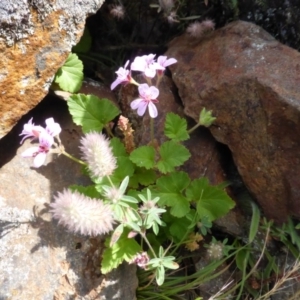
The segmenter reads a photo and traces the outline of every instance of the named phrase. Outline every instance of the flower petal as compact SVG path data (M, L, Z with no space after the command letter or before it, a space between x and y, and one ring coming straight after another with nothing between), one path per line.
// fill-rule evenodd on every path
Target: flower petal
M122 67L119 68L115 73L117 74L117 78L111 85L111 90L113 90L117 85L121 83L125 83L129 82L128 76L129 74L129 70L126 69L127 65L128 65L129 61L127 61L124 68Z
M46 132L41 132L41 134L39 136L39 142L40 146L41 146L46 149L50 149L54 142L53 136L49 134L49 133L45 131Z
M39 168L45 161L46 157L46 153L45 152L42 152L38 153L34 159L34 163L33 161L34 167Z
M148 102L143 100L144 101L141 101L137 110L137 114L140 116L143 116L144 115L148 105Z
M149 102L148 107L149 114L151 118L156 118L158 114L158 112L156 106L151 102Z
M144 83L142 85L141 83L138 87L138 89L139 93L142 98L146 98L148 94L149 86L148 84Z
M55 122L53 118L49 118L45 120L45 122L47 126L46 125L46 130L50 135L54 137L55 136L60 134L61 130L61 128L59 124Z
M147 63L144 57L141 57L139 56L135 58L131 65L131 70L135 71L139 71L144 72L145 68L146 70L147 64Z
M110 89L112 90L123 81L118 78L111 84Z
M130 105L133 110L134 108L134 110L138 108L140 104L140 103L144 100L139 98L134 100L133 100Z
M38 151L39 153L39 147L32 147L27 149L23 152L22 152L21 156L24 157L33 157Z
M177 63L177 60L173 58L171 58L167 59L167 56L159 56L157 60L158 64L164 67L166 67L172 64Z
M144 72L145 76L150 78L154 78L156 74L156 68L153 66L151 65L147 68L146 68Z
M155 86L151 86L149 89L151 95L151 99L154 100L159 96L159 91Z
M24 135L20 143L22 144L25 139L31 137L34 139L34 138L38 138L41 131L45 130L44 128L38 125L37 126L32 123L32 119L34 118L32 118L27 122L29 123L24 124L23 129L23 130L20 135Z
M172 64L177 63L177 60L173 58L168 58L170 59L166 60L165 64L164 62L164 67L166 67Z

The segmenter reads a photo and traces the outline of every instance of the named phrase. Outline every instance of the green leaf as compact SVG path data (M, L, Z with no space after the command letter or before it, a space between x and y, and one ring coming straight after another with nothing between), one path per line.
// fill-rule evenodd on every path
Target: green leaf
M292 243L296 246L297 246L298 250L300 250L300 238L298 233L296 232L295 227L295 226L291 217L289 217L285 227L285 231L290 235Z
M109 247L111 247L118 241L124 230L124 224L119 224L115 229L113 233L111 235L110 243Z
M161 265L156 268L155 276L156 274L156 282L158 286L161 286L163 283L165 279L165 271L164 266Z
M85 53L89 51L91 47L92 42L92 38L91 37L90 32L87 27L85 27L84 32L79 42L72 48L72 52L76 52Z
M211 222L221 217L227 213L231 209L235 206L235 202L227 195L225 191L222 190L217 187L210 185L207 178L200 178L202 179L197 179L193 181L186 191L186 194L189 200L196 202L197 208L197 212L201 218L207 216Z
M173 269L178 269L179 267L179 266L175 261L174 263L175 257L171 256L167 256L165 257L164 257L162 262L165 268L171 269L175 270Z
M168 141L164 143L163 143L159 150L159 151L161 158L157 164L158 169L163 173L166 173L174 171L174 168L183 164L183 163L189 159L190 155L190 154L187 148L182 145L177 143L173 141Z
M117 157L117 168L114 172L113 175L110 176L113 181L115 177L118 180L116 181L121 181L127 176L132 176L134 172L134 166L133 164L128 157L120 156L122 157Z
M134 174L131 178L131 179L136 181L139 184L146 186L148 186L154 183L156 179L156 175L154 170L150 169L151 170L144 169L146 168L141 168L137 167Z
M260 212L258 207L252 202L251 201L252 209L252 215L250 228L249 233L249 243L251 243L254 239L257 233L260 220Z
M113 151L113 155L116 157L123 156L128 156L124 145L121 141L121 140L115 137L110 140L110 146L111 146Z
M173 113L168 113L166 117L165 128L164 132L167 137L175 141L176 142L187 140L189 137L189 135L187 131L187 124L186 120L177 115Z
M67 102L70 112L73 118L74 123L81 126L84 133L91 131L101 132L103 128L106 124L112 120L120 113L118 109L112 102L107 99L100 99L96 96L92 95L77 94L70 97Z
M83 78L83 65L76 54L75 54L70 53L66 61L63 66L59 68L56 74L54 79L55 83L57 83L61 89L68 92L73 93L77 92L80 88L82 84Z
M194 228L190 228L191 221L186 218L187 217L184 217L180 218L174 218L174 220L171 225L169 223L168 225L169 231L175 241L176 242L180 242L185 236L187 237L188 236L190 232L194 231Z
M72 191L76 191L88 197L93 198L99 199L100 198L100 194L99 193L94 185L92 186L86 186L72 185L69 187Z
M190 205L187 199L182 193L185 188L189 185L190 181L189 176L184 172L176 172L159 178L156 183L158 189L157 193L152 193L156 196L160 197L159 203L161 206L165 205L171 207L170 213L174 216L180 218L184 216L188 213L190 209Z
M123 261L130 262L135 256L138 252L142 251L141 246L133 239L128 237L129 229L124 229L124 231L116 243L113 244L112 247L109 247L110 242L110 238L106 240L105 245L108 247L104 251L102 257L101 273L106 274L113 269L119 266Z
M143 146L136 149L130 153L130 160L134 163L139 167L143 167L147 169L150 169L154 167L155 163L155 149L151 146Z
M249 250L245 249L243 249L239 251L238 252L236 255L236 264L238 268L242 271L247 267L247 265L249 257Z

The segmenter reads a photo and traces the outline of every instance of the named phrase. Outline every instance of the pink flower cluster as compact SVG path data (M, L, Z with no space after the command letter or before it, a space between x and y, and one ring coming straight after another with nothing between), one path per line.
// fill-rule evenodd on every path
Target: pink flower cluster
M148 254L146 253L148 252L144 252L136 254L136 256L132 259L130 263L134 263L140 267L141 268L146 270L150 259Z
M113 90L117 85L122 84L134 84L138 86L139 94L140 97L134 100L131 104L131 108L135 110L136 108L138 116L143 116L148 106L149 114L151 118L156 118L158 114L157 109L154 103L158 102L157 98L159 95L159 91L157 87L159 83L164 71L168 66L177 62L177 60L173 58L169 58L169 59L165 56L159 56L155 61L155 54L148 54L150 55L137 56L131 64L129 69L131 70L127 69L129 62L128 60L124 66L125 67L120 67L116 72L117 76L116 80L111 84L111 90ZM135 81L131 75L131 71L137 71L142 72L148 83L151 84L151 80L157 75L158 77L157 81L156 86L149 85L145 83L144 84L140 84Z
M22 133L19 135L23 135L21 143L27 138L31 138L32 140L37 139L39 140L39 145L34 147L29 148L20 155L23 157L34 157L34 167L38 168L43 164L46 158L47 153L49 152L51 148L54 143L54 137L59 135L61 131L61 128L59 124L55 122L53 118L49 118L45 120L46 128L44 128L38 125L34 125L31 118L28 123L24 125Z

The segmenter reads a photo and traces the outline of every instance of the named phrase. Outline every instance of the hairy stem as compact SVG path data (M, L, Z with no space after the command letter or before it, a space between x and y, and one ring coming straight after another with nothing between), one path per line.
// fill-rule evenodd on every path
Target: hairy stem
M81 160L76 158L68 153L64 151L62 151L61 154L62 154L74 161L82 165L87 166L87 164L85 162Z
M198 127L202 124L198 123L190 129L188 130L188 134L190 134L198 128Z
M152 118L150 118L150 131L151 143L154 147L154 119Z
M142 237L145 241L152 253L155 258L157 258L157 256L151 245L146 236L144 232L141 231L140 233Z

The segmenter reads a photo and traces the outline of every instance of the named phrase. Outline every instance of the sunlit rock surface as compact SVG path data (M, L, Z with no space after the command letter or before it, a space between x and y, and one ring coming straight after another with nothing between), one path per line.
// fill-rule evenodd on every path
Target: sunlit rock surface
M81 1L67 0L56 0L52 1L40 0L32 1L22 0L18 1L2 0L0 4L0 51L1 55L0 64L0 136L1 139L17 122L21 117L40 102L47 93L52 81L53 77L57 70L64 62L70 52L71 48L79 41L84 29L86 17L93 13L96 13L104 1L102 0L85 0Z
M171 57L176 57L178 63L170 66L172 77L184 106L184 112L196 121L203 106L212 111L217 118L210 130L215 138L229 147L238 170L250 192L259 203L268 217L280 222L285 221L288 215L300 217L300 113L300 53L278 42L270 35L258 26L246 22L238 21L230 24L198 40L185 35L179 37L171 42L167 55Z

